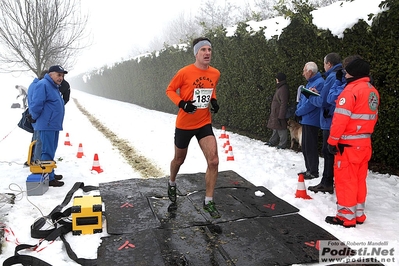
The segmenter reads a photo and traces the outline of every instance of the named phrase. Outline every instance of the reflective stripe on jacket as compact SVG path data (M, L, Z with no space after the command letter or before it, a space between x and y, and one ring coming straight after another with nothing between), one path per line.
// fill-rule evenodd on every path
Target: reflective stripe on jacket
M378 108L380 101L380 97L378 91L368 82L370 81L369 77L365 77L353 81L347 84L338 99L336 108L334 112L330 134L328 141L329 145L336 145L339 143L360 146L371 145L371 136L378 118Z

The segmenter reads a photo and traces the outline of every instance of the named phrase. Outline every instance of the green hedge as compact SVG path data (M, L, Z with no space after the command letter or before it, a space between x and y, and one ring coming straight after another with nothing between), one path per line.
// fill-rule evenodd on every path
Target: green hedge
M388 9L378 15L370 26L364 21L360 21L350 29L345 30L343 39L332 35L330 31L317 29L312 23L312 7L302 3L296 7L296 12L289 15L291 22L283 31L280 36L276 36L269 40L265 39L263 30L248 33L246 23L240 23L234 35L228 37L224 28L214 29L205 35L212 40L213 52L212 65L221 71L221 77L217 90L218 101L221 108L218 114L214 116L214 125L224 125L230 130L263 140L267 140L271 133L266 127L271 99L275 90L275 73L285 72L291 89L290 102L295 103L296 87L307 82L302 75L303 65L310 60L316 62L323 73L323 57L330 52L338 52L342 58L354 54L359 54L371 63L371 74L381 95L381 104L379 110L379 118L373 138L373 164L379 164L378 171L396 173L397 169L397 158L395 152L399 148L397 119L399 111L398 103L399 65L398 42L399 30L399 4L394 0L387 0L380 6ZM89 73L90 78L84 83L81 75L70 80L73 89L78 89L92 94L135 104L151 109L175 114L177 109L166 96L165 90L170 80L178 69L195 61L190 42L183 49L171 46L165 47L162 51L137 59L119 63L110 68L105 68L98 72Z

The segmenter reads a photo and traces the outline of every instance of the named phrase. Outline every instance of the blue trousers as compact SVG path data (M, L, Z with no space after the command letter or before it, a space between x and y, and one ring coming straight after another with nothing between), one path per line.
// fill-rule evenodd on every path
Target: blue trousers
M39 132L40 139L42 143L42 148L41 155L40 159L43 161L54 161L55 153L57 149L58 145L59 135L59 131L43 130ZM54 168L53 170L49 175L49 181L54 180Z

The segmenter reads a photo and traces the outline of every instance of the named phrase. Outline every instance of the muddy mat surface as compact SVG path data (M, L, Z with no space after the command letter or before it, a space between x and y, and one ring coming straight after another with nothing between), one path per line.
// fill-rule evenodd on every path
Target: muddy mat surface
M328 232L299 215L297 208L277 197L266 188L254 186L233 171L220 172L215 194L216 204L221 215L220 219L212 219L202 208L205 193L204 184L204 173L178 175L178 198L176 203L171 203L167 197L167 178L145 179L132 179L100 184L100 194L104 202L107 231L111 236L104 237L98 252L98 265L287 265L314 262L318 262L317 240L332 240L336 238Z

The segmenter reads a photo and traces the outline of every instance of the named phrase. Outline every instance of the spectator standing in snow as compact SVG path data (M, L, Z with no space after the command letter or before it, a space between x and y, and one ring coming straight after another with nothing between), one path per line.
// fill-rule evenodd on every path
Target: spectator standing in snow
M319 116L320 112L320 108L312 104L309 100L307 94L301 93L300 99L295 114L296 116L301 117L302 131L302 151L304 158L306 170L303 174L305 179L313 179L319 177L319 171L318 169L319 165L318 142L318 133L320 126L320 120ZM312 62L307 62L303 69L303 75L308 82L306 88L314 90L321 91L324 85L324 80L321 74L318 70L316 63Z
M369 63L359 57L349 63L345 68L346 73L345 76L347 84L338 98L332 121L330 133L328 140L328 148L331 153L335 155L334 169L337 204L337 212L335 216L327 216L325 220L329 224L340 225L346 227L354 227L358 224L362 224L366 221L366 216L364 212L367 192L367 187L366 180L368 172L368 163L372 155L371 137L378 118L378 109L380 101L379 93L371 83L369 75L370 69Z
M276 76L276 90L272 100L271 107L270 116L267 125L268 128L273 130L271 138L264 144L271 146L277 146L277 149L285 149L287 145L288 134L287 129L287 125L286 114L288 106L289 96L289 89L286 80L286 75L283 73L278 73Z
M336 72L342 70L341 57L336 53L329 53L324 58L325 81L321 91L318 91L320 96L309 95L309 100L312 104L320 108L320 125L323 135L322 152L324 160L324 168L321 181L318 185L308 187L309 190L316 193L320 191L324 193L327 192L331 194L334 192L334 172L333 174L334 156L328 150L327 140L329 136L333 112L334 112L334 106L327 102L327 97L336 80Z
M184 67L177 72L170 82L166 90L166 94L174 104L180 108L177 115L174 141L175 147L175 154L170 166L170 179L168 183L168 197L172 202L176 202L176 177L181 166L185 161L190 140L195 136L204 155L207 163L207 169L205 175L206 192L203 207L213 218L219 218L220 216L213 199L216 182L218 175L218 170L219 160L216 139L212 130L211 117L211 111L216 114L219 109L216 97L216 87L218 83L220 75L220 71L210 65L212 50L212 46L209 39L202 37L193 40L193 48L195 59L195 63Z

